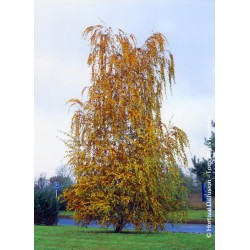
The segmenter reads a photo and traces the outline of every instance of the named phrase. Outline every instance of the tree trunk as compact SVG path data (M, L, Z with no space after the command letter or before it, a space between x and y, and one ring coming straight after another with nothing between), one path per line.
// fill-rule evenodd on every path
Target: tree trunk
M119 224L117 225L115 229L115 233L121 233L126 223L124 223L123 218L119 220Z

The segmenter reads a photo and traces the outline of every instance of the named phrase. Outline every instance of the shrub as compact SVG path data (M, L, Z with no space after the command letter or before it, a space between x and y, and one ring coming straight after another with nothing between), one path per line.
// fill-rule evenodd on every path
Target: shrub
M39 189L35 188L34 197L34 222L35 224L44 225L56 225L58 221L59 206L55 196L55 191L52 189L47 188L43 189Z

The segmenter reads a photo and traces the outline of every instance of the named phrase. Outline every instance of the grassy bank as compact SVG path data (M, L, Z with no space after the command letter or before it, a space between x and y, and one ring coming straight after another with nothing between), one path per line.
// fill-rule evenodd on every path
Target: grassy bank
M207 223L207 217L208 213L207 210L191 210L191 209L187 211L187 219L189 223ZM212 215L212 222L215 222L215 210L213 210Z
M191 250L201 250L199 249L208 250L214 249L215 235L208 239L205 234L172 233L171 232L151 233L136 233L132 231L125 231L121 234L116 234L111 231L96 229L88 229L69 226L35 226L35 249L44 249L48 250L57 249L64 250L68 249L105 250L133 249L154 250L159 249L178 250L182 250L186 249Z
M61 210L60 212L59 210L59 216L64 217L72 217L73 215L73 211L69 211L69 212Z
M187 214L187 218L188 222L193 223L203 223L201 222L207 223L207 210L193 210L189 209ZM60 211L59 215L62 217L72 217L73 213L72 211L67 212L65 211ZM215 212L214 210L212 216L215 217ZM211 220L214 221L214 218Z

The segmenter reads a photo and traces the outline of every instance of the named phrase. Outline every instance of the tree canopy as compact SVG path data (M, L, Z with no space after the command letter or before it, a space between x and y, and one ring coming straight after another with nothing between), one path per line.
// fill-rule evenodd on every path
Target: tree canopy
M138 231L143 228L151 230L159 230L164 229L164 222L168 221L170 217L177 220L183 217L185 205L185 189L182 185L177 164L177 160L187 166L185 149L188 145L188 139L185 133L170 122L168 126L161 121L161 111L163 94L170 90L175 78L173 54L166 49L167 41L162 33L154 33L147 39L142 47L137 47L135 35L125 33L122 29L116 30L98 25L89 27L82 33L85 39L89 38L90 44L90 53L88 59L88 65L92 67L91 85L82 91L88 90L88 100L72 99L68 102L79 107L74 112L72 119L71 129L66 140L68 164L73 167L76 183L64 192L64 197L67 202L67 210L74 210L74 218L78 224L87 225L93 220L103 225L114 225L116 232L121 232L126 223L133 223Z

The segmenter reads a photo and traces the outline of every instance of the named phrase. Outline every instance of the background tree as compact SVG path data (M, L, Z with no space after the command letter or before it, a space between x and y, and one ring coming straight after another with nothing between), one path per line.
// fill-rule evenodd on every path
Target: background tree
M49 180L46 178L46 174L42 172L37 180L35 180L34 187L34 222L35 224L50 225L56 225L58 220L58 216L59 208L58 203L55 196L55 192L53 188L51 188Z
M59 186L58 195L59 195L68 187L73 184L73 179L71 178L71 174L69 170L64 165L57 168L56 175L48 179L46 177L46 173L41 173L39 177L35 180L34 187L34 223L36 224L53 225L57 224L58 218L59 209L62 210L66 210L66 202L61 199L57 200L55 190L55 182L59 182Z
M183 185L186 187L187 191L188 199L194 194L198 193L199 191L200 193L200 189L197 185L195 181L191 171L190 170L186 173L184 173L183 169L179 167L180 175L180 176L182 179Z
M59 209L58 203L56 199L54 190L48 187L43 188L45 189L36 189L35 187L34 194L34 222L35 224L50 225L56 225L58 221L58 217Z
M49 181L46 177L46 173L41 173L37 179L35 181L34 185L35 189L42 190L49 185Z
M93 220L103 225L115 225L115 232L121 232L126 223L133 223L138 231L144 226L150 230L164 229L164 223L171 217L177 220L183 217L185 205L185 189L182 184L176 160L187 166L187 160L185 151L188 141L186 134L180 129L170 123L167 127L161 120L161 111L163 91L167 86L168 81L170 90L174 79L174 65L173 56L166 48L166 38L160 33L155 33L149 37L141 48L137 47L135 37L120 30L116 31L99 25L89 27L83 32L84 38L90 37L90 53L88 59L88 65L92 66L91 85L88 90L88 99L84 102L78 99L70 100L71 105L79 105L72 118L71 130L68 134L69 138L65 143L67 147L68 164L74 168L75 184L64 192L64 197L67 202L67 210L74 210L74 218L78 224L87 225Z
M207 172L208 170L208 160L203 158L202 160L196 159L196 155L192 160L194 167L194 169L192 169L192 172L196 175L198 180L202 183L202 182L206 182L209 178L211 181L211 186L212 196L215 196L215 132L213 131L211 131L211 137L207 139L206 137L205 140L204 144L208 147L210 148L211 169L211 175L208 176ZM214 129L215 125L214 121L211 121L211 125Z
M64 164L60 166L56 169L56 176L58 176L71 179L72 182L73 180L73 173L71 168L65 164Z

